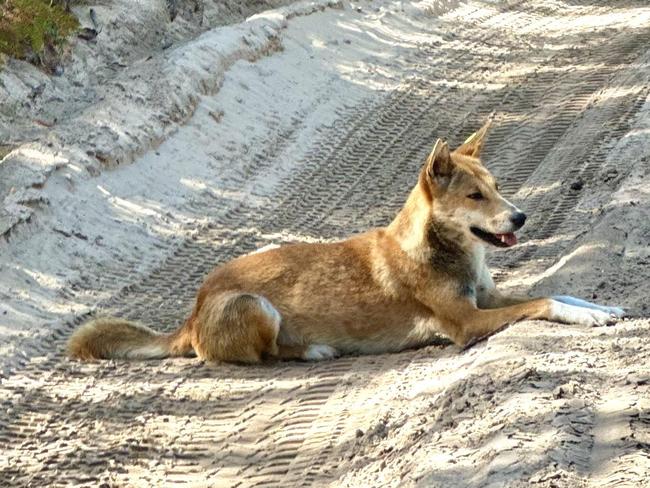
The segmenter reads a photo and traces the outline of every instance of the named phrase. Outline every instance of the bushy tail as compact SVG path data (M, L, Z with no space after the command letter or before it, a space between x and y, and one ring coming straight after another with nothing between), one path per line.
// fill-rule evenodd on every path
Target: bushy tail
M117 318L96 318L84 324L75 331L68 341L67 352L69 357L85 360L100 359L159 359L174 356L184 356L192 354L192 348L188 336L183 329L171 334L161 334L141 324Z

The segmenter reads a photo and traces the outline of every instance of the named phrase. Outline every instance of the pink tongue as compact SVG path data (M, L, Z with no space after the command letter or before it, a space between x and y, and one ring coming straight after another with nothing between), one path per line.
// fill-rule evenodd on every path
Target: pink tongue
M517 238L514 233L508 233L506 234L495 234L496 237L499 238L502 242L508 246L512 246L518 243Z

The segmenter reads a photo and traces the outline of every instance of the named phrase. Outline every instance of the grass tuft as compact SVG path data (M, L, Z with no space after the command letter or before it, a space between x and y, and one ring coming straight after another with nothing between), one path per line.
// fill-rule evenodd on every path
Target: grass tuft
M0 53L19 59L25 59L37 64L46 65L44 57L48 52L53 53L59 52L69 34L76 30L79 24L75 16L60 5L50 0L0 0Z

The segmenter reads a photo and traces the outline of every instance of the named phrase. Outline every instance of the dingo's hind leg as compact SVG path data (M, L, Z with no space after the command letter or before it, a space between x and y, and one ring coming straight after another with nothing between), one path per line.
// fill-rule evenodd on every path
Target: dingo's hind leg
M279 313L267 299L258 295L236 292L227 292L207 298L197 316L196 329L193 340L193 346L199 358L208 361L221 361L251 363L260 362L265 356L278 356L277 339L280 327L281 317Z
M322 344L298 345L282 345L281 343L278 347L278 357L282 359L313 361L318 361L332 359L339 356L339 352L334 348L328 345Z

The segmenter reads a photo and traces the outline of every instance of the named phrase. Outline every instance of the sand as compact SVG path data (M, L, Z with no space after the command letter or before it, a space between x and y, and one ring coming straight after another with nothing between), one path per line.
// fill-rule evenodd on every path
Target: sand
M95 43L74 39L61 77L51 77L24 63L9 61L0 73L0 138L7 154L0 164L0 479L2 486L102 485L154 486L185 482L195 486L642 486L650 473L649 360L650 104L648 100L650 9L641 2L461 2L457 1L283 2L175 2L173 22L167 3L147 0L136 13L128 1L73 7L85 26L92 6L103 29ZM91 314L108 313L138 319L160 330L172 330L190 309L195 289L213 265L237 255L290 240L331 240L388 222L402 202L436 136L458 144L494 109L497 118L484 158L508 195L530 215L517 247L490 258L500 286L533 295L566 294L626 308L630 317L613 327L593 328L529 321L518 324L467 351L443 345L391 355L346 358L319 364L289 363L251 367L203 364L194 359L80 364L61 356L69 331Z

